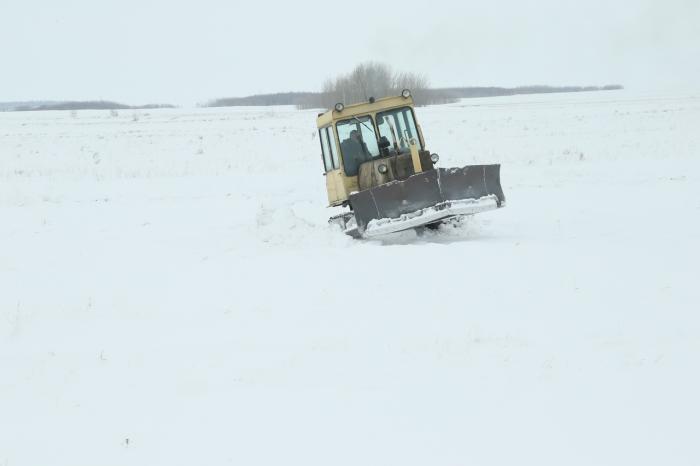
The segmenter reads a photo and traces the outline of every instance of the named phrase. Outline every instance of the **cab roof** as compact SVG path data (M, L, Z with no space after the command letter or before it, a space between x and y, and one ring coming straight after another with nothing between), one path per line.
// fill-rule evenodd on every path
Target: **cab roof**
M340 112L332 109L318 115L317 120L317 127L321 128L337 121L342 120L356 116L371 114L394 108L407 106L414 107L414 102L412 96L407 97L399 96L394 96L377 99L372 103L368 102L364 102L348 105Z

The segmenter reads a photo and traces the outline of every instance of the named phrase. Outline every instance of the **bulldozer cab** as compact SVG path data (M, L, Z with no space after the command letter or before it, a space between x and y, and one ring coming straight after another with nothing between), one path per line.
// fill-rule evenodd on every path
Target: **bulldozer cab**
M393 180L398 169L382 171L380 159L394 157L394 169L397 164L396 158L399 154L410 155L412 143L415 151L424 152L423 138L414 115L414 103L409 91L405 91L401 96L384 98L347 106L338 103L333 109L318 115L317 120L329 206L346 205L351 193ZM432 167L427 151L423 156L423 164ZM378 171L363 167L367 165L378 167ZM406 175L417 170L405 168Z

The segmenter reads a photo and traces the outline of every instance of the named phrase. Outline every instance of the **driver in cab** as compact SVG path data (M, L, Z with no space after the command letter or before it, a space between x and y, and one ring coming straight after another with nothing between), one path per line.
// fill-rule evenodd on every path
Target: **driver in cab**
M346 175L351 176L357 175L358 169L361 164L371 159L371 156L366 144L362 139L361 133L357 130L351 130L349 138L342 141L341 148L344 160Z

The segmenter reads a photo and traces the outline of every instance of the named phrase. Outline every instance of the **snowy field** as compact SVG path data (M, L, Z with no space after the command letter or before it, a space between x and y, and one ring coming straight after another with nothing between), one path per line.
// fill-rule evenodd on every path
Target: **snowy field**
M373 241L354 241L328 226L325 190L314 111L297 111L289 107L179 110L0 113L0 466L247 465L700 465L700 284L700 93L654 94L613 91L472 99L456 104L417 109L429 149L441 154L440 167L486 162L500 163L507 208L468 219L462 226L416 236L412 231Z

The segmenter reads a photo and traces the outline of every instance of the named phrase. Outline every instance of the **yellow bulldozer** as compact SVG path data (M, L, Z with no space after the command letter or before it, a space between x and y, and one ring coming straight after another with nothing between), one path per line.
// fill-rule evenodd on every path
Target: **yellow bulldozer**
M449 219L503 207L505 199L500 182L500 164L474 165L457 168L435 168L440 156L427 150L421 128L416 121L414 103L410 90L406 89L398 96L375 99L352 105L336 104L334 108L318 115L317 119L329 206L345 206L350 210L330 218L328 223L337 224L347 234L357 238L372 237L409 229L433 228Z

